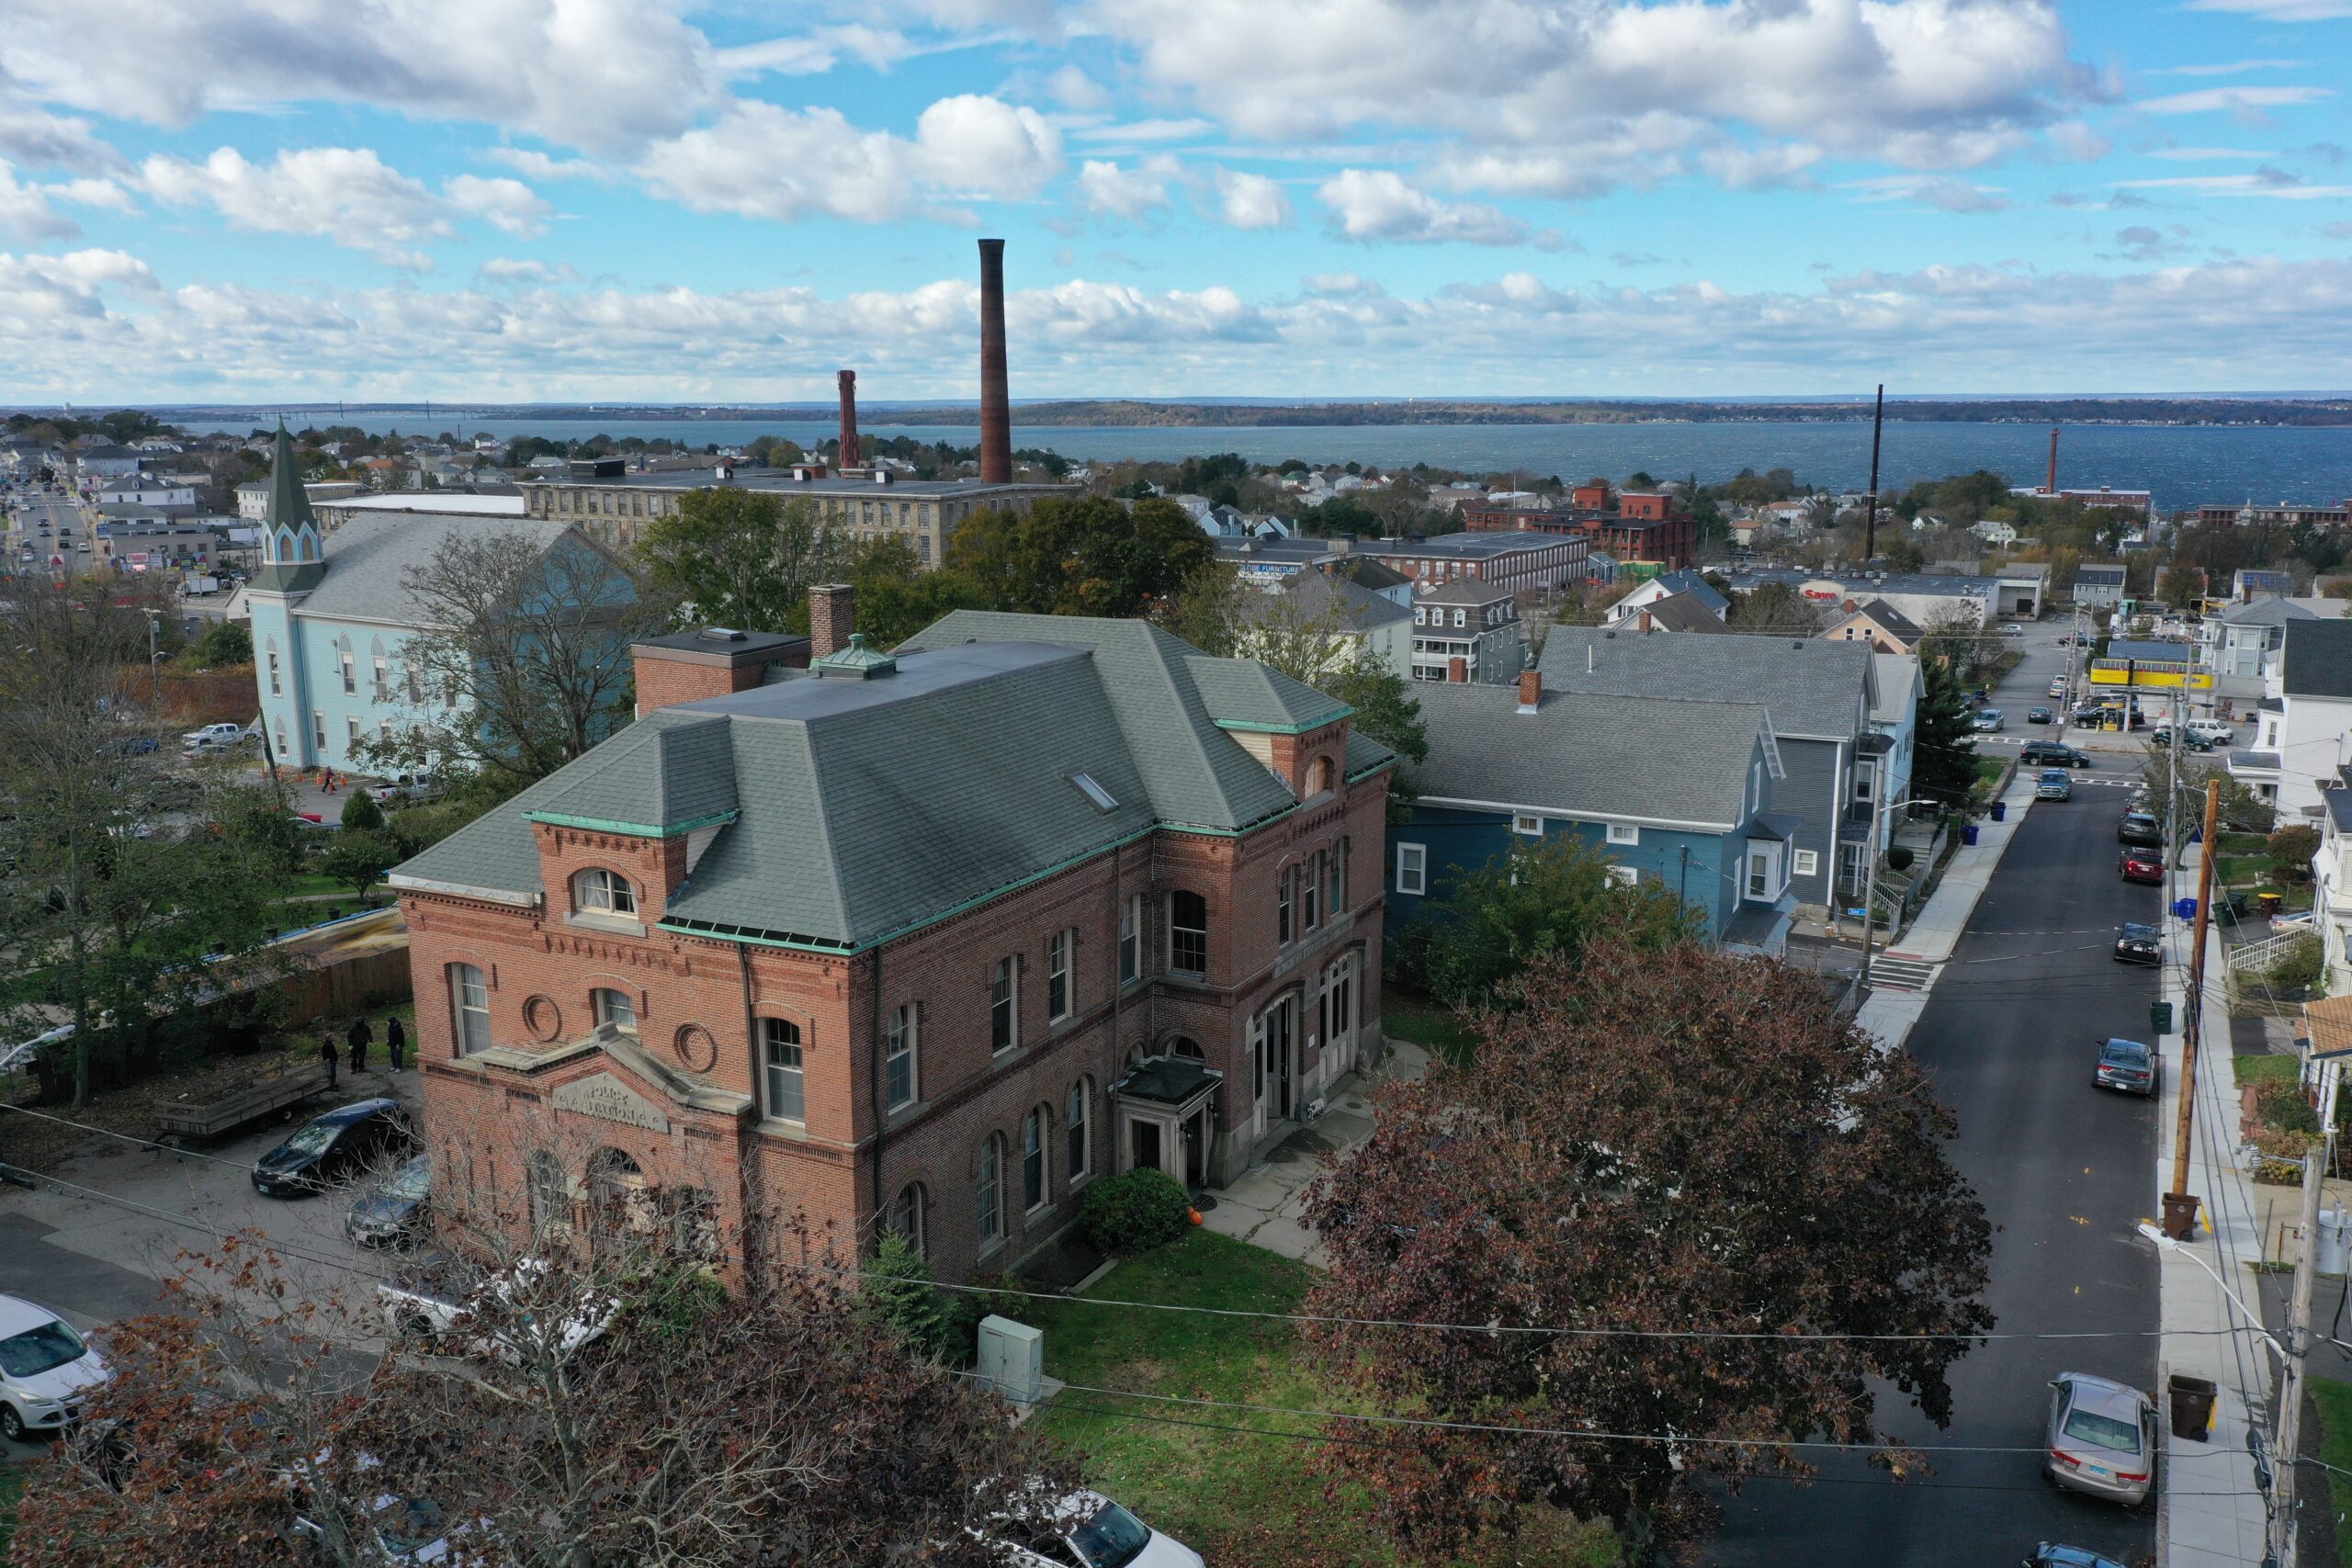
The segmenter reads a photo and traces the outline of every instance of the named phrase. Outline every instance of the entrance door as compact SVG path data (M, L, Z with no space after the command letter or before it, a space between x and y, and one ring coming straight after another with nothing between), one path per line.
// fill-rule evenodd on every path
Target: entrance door
M1267 1077L1272 1079L1273 1113L1281 1119L1291 1119L1295 1114L1294 1042L1295 998L1286 998L1267 1013L1264 1050L1267 1054Z
M1184 1179L1189 1188L1198 1190L1207 1185L1207 1168L1212 1123L1209 1107L1204 1106L1188 1118L1183 1127L1184 1153Z
M1162 1168L1161 1127L1159 1122L1138 1118L1130 1121L1131 1156L1131 1168L1158 1170Z

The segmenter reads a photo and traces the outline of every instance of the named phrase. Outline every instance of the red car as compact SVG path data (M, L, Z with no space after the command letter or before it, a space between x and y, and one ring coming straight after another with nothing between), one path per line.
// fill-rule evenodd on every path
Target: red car
M2154 848L2133 847L2123 851L2120 858L2120 869L2122 881L2161 885L2165 878L2164 858L2161 852Z

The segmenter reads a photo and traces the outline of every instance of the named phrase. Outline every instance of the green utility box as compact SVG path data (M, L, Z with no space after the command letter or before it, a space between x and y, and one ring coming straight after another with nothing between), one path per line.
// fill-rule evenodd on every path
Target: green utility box
M2158 1036L2173 1032L2173 1006L2171 1002L2159 999L2150 1003L2150 1026Z

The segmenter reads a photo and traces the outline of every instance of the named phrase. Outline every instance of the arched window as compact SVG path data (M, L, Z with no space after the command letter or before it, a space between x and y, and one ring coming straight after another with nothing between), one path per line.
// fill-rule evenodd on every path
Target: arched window
M1179 1035L1170 1043L1169 1054L1174 1057L1202 1062L1205 1061L1204 1052L1198 1043L1191 1037Z
M1001 1185L1004 1140L1001 1134L990 1134L983 1143L977 1182L976 1203L979 1245L983 1250L1001 1241L1003 1236L1003 1218L1001 1207Z
M653 1233L658 1217L650 1184L637 1160L623 1150L606 1147L593 1156L588 1165L588 1190L597 1244L632 1250L643 1246Z
M1196 892L1179 890L1169 895L1170 939L1170 969L1195 976L1206 976L1207 919L1205 897Z
M1091 1079L1081 1077L1069 1090L1066 1110L1067 1168L1068 1179L1074 1183L1087 1176L1090 1170L1090 1137L1089 1105L1091 1096Z
M569 1197L560 1161L552 1152L537 1150L527 1157L526 1174L531 1233L535 1240L545 1240L569 1224Z
M594 1022L599 1025L610 1024L616 1029L634 1033L638 1027L637 1009L633 998L626 991L606 987L593 989L591 996L592 1012Z
M924 1251L924 1220L927 1196L922 1183L910 1183L899 1193L890 1212L890 1224L918 1254Z
M1022 1130L1023 1150L1023 1192L1024 1212L1034 1212L1046 1204L1049 1195L1047 1141L1048 1111L1040 1104L1032 1110L1024 1119Z
M299 536L299 558L301 562L310 562L315 558L313 540L307 531Z
M576 874L572 879L574 907L577 911L632 916L638 913L637 897L633 885L618 873L604 868L591 868Z
M454 1030L458 1054L465 1056L488 1049L492 1043L490 1013L486 980L482 969L469 964L450 964L447 973Z
M1306 773L1306 795L1310 796L1329 792L1333 786L1333 765L1329 758L1318 757L1309 762Z
M805 1121L805 1065L802 1035L798 1025L790 1020L765 1017L760 1021L763 1039L763 1060L767 1114L771 1117L796 1122Z

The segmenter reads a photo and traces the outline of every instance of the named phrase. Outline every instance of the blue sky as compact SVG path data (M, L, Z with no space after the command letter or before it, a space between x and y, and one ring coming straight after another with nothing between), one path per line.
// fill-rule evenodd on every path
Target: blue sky
M1913 393L2341 389L2352 354L2352 0L905 0L695 7L628 0L17 0L0 36L0 344L16 399L96 400L390 399L683 401L823 399L838 365L856 365L867 400L970 397L976 384L975 237L1007 237L1015 396L1802 395L1891 386Z

